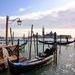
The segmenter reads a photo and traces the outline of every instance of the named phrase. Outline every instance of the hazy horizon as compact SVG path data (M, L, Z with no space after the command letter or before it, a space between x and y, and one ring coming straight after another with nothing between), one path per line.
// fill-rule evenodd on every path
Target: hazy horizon
M51 32L52 31L53 32L57 32L57 35L70 35L74 38L75 38L75 34L73 33L75 33L75 29L74 28L70 29L63 28L65 29L61 28L63 29L53 28L54 29L45 28L45 34ZM24 33L26 37L28 36L28 32L30 32L30 28L28 29L16 29L18 30L13 29L14 33L14 36L17 37L23 37ZM33 30L36 35L37 31L39 35L42 35L42 28L37 28L39 29L35 28ZM0 32L0 36L4 36L5 38L5 30L0 30L1 34ZM10 30L9 32L9 38L10 36Z

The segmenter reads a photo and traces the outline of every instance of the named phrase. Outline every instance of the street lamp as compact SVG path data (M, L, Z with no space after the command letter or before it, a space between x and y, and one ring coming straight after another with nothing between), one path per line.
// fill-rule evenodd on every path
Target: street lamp
M22 21L21 22L20 18L12 19L14 20L9 20L9 16L6 16L6 45L8 45L8 22L10 21L15 22L13 21L17 20L17 24L20 25L21 25Z

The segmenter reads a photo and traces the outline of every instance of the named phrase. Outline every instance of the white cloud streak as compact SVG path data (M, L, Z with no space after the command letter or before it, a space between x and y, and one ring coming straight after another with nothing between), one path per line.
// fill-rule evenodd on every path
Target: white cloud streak
M24 8L19 8L19 12L23 12L27 9Z

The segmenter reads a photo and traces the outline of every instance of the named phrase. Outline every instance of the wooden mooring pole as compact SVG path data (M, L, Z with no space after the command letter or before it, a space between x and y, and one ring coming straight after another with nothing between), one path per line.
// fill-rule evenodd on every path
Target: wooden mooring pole
M19 62L19 40L18 38L18 43L17 47L16 51L17 49L17 62Z
M12 45L14 45L14 32L13 30L12 37Z
M10 34L11 40L10 38L11 41L11 45L12 43L12 31L10 26Z
M9 16L6 16L6 33L5 31L6 35L6 45L8 45L8 26Z
M35 55L36 57L36 46L35 44L36 40L35 42L36 37L35 36L37 35L33 34L33 38L34 44Z
M66 41L68 44L68 36L66 36Z
M31 59L31 54L32 42L32 38L33 34L32 36L33 32L33 24L31 27L31 34L30 39L31 37L30 42L30 48L29 55L29 59Z
M56 44L57 37L56 39L57 35L55 31L54 36L54 50L55 48L54 55L54 63L58 64L57 63L57 42Z
M59 55L61 52L61 45L59 45L60 49L59 47ZM61 34L60 36L60 44L61 42Z
M36 45L37 57L38 55L38 33L36 33Z
M74 49L75 47L75 37L74 39Z
M23 40L25 44L25 34L23 34Z
M28 39L27 37L28 45L28 51L29 49L30 45L29 47L30 44L29 43L30 39L29 38L30 32L28 30Z
M13 46L14 38L14 31L13 33L11 28L10 26L10 31L11 43Z
M44 38L45 38L44 33L44 28L43 26L42 31L43 42L45 41ZM43 53L44 51L44 43L43 44Z

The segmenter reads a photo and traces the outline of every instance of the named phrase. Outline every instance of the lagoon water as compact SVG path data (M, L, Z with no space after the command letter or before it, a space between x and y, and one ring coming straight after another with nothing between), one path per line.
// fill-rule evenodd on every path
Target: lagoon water
M59 45L57 50L58 50L57 66L56 64L51 64L43 67L39 69L27 72L20 74L21 75L75 75L75 50L74 43L72 43L72 44L64 46L61 46L61 50L59 54L60 47ZM27 49L29 49L29 45L28 44L24 47L26 48L21 51L22 55L28 57L29 50ZM34 48L34 46L32 46L32 58L34 58L36 54L35 48L37 47ZM5 71L1 73L0 74L1 75L11 75L11 74L8 69L7 71ZM42 52L42 44L39 43L39 52ZM46 48L49 46L45 45L45 49Z

